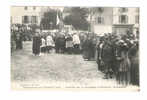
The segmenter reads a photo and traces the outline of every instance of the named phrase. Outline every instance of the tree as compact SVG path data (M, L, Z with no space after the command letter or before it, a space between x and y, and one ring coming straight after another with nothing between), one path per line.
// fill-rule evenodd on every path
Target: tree
M57 11L52 9L48 10L50 11L44 13L43 18L41 20L41 27L44 29L54 29L58 26L56 26L56 21Z
M84 8L76 7L72 7L74 8L71 8L69 13L71 13L69 15L64 18L64 24L71 25L76 29L81 30L88 30L89 24L87 20L86 21L87 16L87 12L88 13L86 9Z
M93 31L91 30L92 24L92 17L97 13L101 14L103 11L104 10L103 7L92 7L88 8L84 8L88 10L87 11L89 17L89 21L90 23L89 28L90 30L88 31Z

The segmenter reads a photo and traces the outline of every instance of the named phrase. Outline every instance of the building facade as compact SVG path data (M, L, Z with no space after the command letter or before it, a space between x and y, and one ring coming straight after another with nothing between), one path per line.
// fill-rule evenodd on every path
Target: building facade
M100 11L98 10L96 11L98 12L93 15L95 16L92 16L91 27L91 31L97 34L110 33L124 34L125 33L128 31L134 33L136 35L139 31L139 8L135 8L134 6L134 8L118 7L113 7L115 8L109 7L99 7Z
M11 8L11 24L33 24L40 25L40 20L41 20L40 16L41 12L41 7L31 6L14 6L12 7Z
M91 14L90 19L88 20L90 24L90 26L89 30L97 34L110 33L124 34L125 33L128 31L129 31L135 34L136 36L139 32L139 8L135 7L97 7L95 13ZM41 20L43 17L45 12L49 11L51 9L57 10L61 10L63 19L64 19L64 17L69 15L69 13L70 7L52 7L30 6L15 6L11 7L11 24L33 24L40 25ZM90 11L93 12L94 8Z
M113 32L117 33L122 34L126 33L128 31L132 33L136 34L137 31L139 31L139 8L132 8L134 7L130 8L125 8L121 7L123 8L113 8L113 26L112 28Z
M92 19L91 24L91 31L98 34L107 33L113 32L112 31L113 18L112 11L113 13L113 8L109 7L100 7L98 8L97 8L96 12L94 14L91 19Z

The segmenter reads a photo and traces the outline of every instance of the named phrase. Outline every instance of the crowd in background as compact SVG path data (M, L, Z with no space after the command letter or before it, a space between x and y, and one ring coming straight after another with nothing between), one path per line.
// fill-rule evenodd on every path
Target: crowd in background
M132 84L135 85L139 85L139 44L138 40L135 36L135 35L131 33L127 33L125 34L120 35L112 34L107 34L100 38L100 40L97 46L97 60L96 60L98 64L98 69L105 73L105 78L110 78L115 77L119 84L126 85Z
M53 33L49 32L48 33L34 32L30 30L26 30L22 28L19 29L11 30L11 49L22 49L23 47L23 41L29 40L33 40L32 46L32 50L34 55L46 54L54 52L58 53L75 54L82 54L84 60L94 60L97 62L98 66L98 70L99 70L105 74L104 78L108 79L109 78L115 78L119 84L126 85L132 84L135 85L139 85L139 42L138 37L137 37L133 34L129 32L123 33L125 34L109 33L105 34L102 36L97 36L96 34L92 33L83 33L85 32L77 33L73 33L73 34L65 32L57 32ZM30 34L28 39L26 34ZM16 46L13 45L15 44Z
M31 41L33 36L35 32L35 26L34 29L32 24L32 26L28 26L21 24L12 24L11 27L11 51L14 51L15 49L18 50L23 48L23 42L26 41Z
M79 54L81 50L80 49L80 39L78 35L76 33L72 34L65 33L61 32L52 33L50 32L43 34L45 33L36 32L34 37L33 38L33 52L35 55L39 55L41 51L41 54L56 52L57 53L62 53L66 54L64 53L71 54Z

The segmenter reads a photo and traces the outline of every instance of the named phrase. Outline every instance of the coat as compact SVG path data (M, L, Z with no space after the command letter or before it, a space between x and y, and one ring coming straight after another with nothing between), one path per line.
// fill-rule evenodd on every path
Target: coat
M15 40L16 44L16 49L22 49L23 48L22 44L23 46L22 42L23 38L22 40L22 34L21 33L17 33L16 36Z
M111 63L115 58L115 52L112 44L104 43L102 48L101 55L102 60L106 63Z
M134 45L133 47L129 49L129 54L128 52L131 63L131 83L134 85L139 85L139 52L138 47Z
M122 47L120 51L119 49L119 56L120 60L118 66L118 71L121 72L126 72L130 70L131 64L130 60L128 56L128 51L123 48Z
M33 44L32 48L33 54L39 54L40 52L41 40L42 39L38 36L34 36L33 39Z

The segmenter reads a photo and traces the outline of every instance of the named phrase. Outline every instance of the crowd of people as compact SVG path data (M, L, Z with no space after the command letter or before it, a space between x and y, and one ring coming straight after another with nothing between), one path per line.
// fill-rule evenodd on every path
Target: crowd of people
M23 49L23 41L31 41L35 31L35 28L31 27L32 26L28 26L21 24L12 24L11 27L11 51L22 49Z
M32 50L34 55L38 55L42 54L41 55L46 53L50 53L54 52L59 53L76 54L79 54L80 52L80 39L78 35L76 33L72 34L60 32L54 33L49 32L44 34L45 33L36 32L34 37L33 38L33 43Z
M85 32L79 33L75 33L71 34L66 32L57 32L53 33L51 32L45 33L45 34L40 31L36 31L34 35L32 35L32 41L33 39L32 48L32 52L35 56L39 56L45 54L51 53L53 52L67 54L82 54L83 58L88 61L93 60L97 61L98 69L99 70L105 74L104 78L108 79L109 78L115 78L119 84L126 85L124 86L131 84L135 85L139 85L139 42L138 37L137 37L133 34L129 32L127 32L123 34L119 34L113 33L114 34L109 33L105 34L102 36L97 36L96 34L92 33L83 33ZM16 45L16 49L22 49L23 47L23 41L25 40L23 34L23 30L20 30L16 31L11 31L14 35L11 36L11 39L13 39ZM13 43L12 42L11 47L13 47Z
M97 45L97 60L96 60L98 65L98 69L104 73L105 73L105 78L111 78L115 77L118 83L123 85L125 86L131 84L135 85L139 85L139 46L138 39L134 36L135 35L131 33L127 33L122 35L111 34L107 34L101 37L99 42Z
M23 34L21 30L11 30L11 51L22 49L23 49Z

